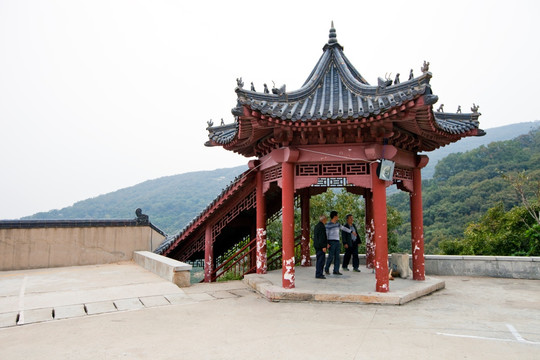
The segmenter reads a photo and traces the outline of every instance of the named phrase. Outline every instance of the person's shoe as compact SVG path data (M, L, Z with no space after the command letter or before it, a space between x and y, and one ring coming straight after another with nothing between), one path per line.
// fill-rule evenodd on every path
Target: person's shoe
M327 278L323 275L321 276L316 276L317 279L325 279Z
M337 275L343 275L343 274L339 272L335 272L332 274Z
M325 270L325 274L329 275L330 274L329 270Z
M361 272L361 270L357 269L353 269L354 272Z
M349 269L347 268L342 268L343 271L349 271Z

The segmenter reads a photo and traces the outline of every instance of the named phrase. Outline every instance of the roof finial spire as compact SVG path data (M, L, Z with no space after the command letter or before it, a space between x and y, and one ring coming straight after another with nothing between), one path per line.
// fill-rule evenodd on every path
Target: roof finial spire
M335 31L333 20L331 22L331 28L329 34L329 39L328 44L333 44L337 43L336 30Z

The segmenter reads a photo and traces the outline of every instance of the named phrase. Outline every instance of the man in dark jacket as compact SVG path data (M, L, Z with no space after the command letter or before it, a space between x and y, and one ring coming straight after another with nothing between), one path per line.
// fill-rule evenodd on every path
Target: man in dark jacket
M360 272L359 267L358 247L360 242L360 239L358 235L358 231L356 227L353 223L353 217L350 213L346 217L346 223L344 226L351 230L351 232L342 231L342 240L345 250L343 261L342 269L349 272L348 265L352 255L353 271Z
M327 250L328 244L326 229L325 225L327 221L327 217L324 215L319 216L319 223L315 226L314 231L313 240L313 244L316 251L316 278L321 279L326 279L323 273L323 269L325 262L325 254Z

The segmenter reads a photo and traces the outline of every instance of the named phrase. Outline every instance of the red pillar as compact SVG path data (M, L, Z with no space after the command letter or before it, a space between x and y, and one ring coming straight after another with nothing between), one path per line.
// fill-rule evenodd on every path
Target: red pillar
M295 270L294 247L294 163L284 162L282 164L282 250L282 284L283 288L289 289L295 287Z
M301 266L311 266L310 247L310 197L308 192L305 191L300 194L301 208L301 225L302 229L301 250Z
M212 228L210 225L207 225L205 232L205 253L204 276L204 282L212 282L212 273L214 269L213 249Z
M376 292L389 292L389 286L388 252L387 233L386 193L385 181L379 179L376 173L378 163L374 162L371 167L372 182L373 202L374 238L375 246L375 262L376 284Z
M374 231L373 212L373 198L372 193L369 188L365 193L365 225L366 233L365 237L366 251L366 268L370 269L374 269L375 251L375 244L373 240Z
M421 184L421 172L420 168L413 168L413 191L410 195L411 228L413 276L413 280L425 280L424 246L423 225L422 193Z
M265 198L263 190L263 171L257 171L256 178L256 274L265 274L267 271L267 256L266 233L266 209Z

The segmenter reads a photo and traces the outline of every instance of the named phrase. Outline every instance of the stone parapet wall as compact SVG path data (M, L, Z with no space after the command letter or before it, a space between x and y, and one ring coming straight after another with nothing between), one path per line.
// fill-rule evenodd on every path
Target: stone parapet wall
M487 256L469 256L437 255L425 255L425 271L426 275L457 276L477 276L507 278L525 279L540 280L540 257ZM365 254L359 254L361 271L372 271L365 269ZM412 258L409 254L409 263L412 268ZM315 256L312 256L312 264L316 262Z
M118 226L48 227L0 228L0 271L71 266L90 265L112 263L120 261L132 260L134 251L145 250L153 251L163 240L164 236L150 226L141 225L137 226Z
M540 257L523 257L501 256L461 256L439 255L425 255L425 270L427 275L469 276L481 276L507 278L530 279L540 280Z

